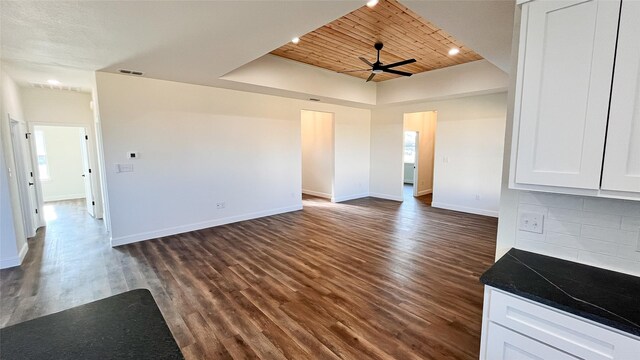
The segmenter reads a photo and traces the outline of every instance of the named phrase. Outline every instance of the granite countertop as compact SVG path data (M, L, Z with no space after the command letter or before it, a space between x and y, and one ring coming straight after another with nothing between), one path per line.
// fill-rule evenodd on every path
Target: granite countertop
M625 274L516 249L511 249L480 277L481 282L492 287L571 313L640 337L640 277Z
M179 360L184 358L149 290L137 289L83 305L0 329L0 359L77 360L131 359L140 360Z

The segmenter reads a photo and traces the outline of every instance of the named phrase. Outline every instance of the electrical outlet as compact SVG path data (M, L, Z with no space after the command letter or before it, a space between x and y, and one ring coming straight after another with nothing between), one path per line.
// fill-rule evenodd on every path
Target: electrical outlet
M480 194L476 194L475 196L475 200L480 200Z
M224 209L226 205L225 202L220 202L216 203L216 209Z
M536 233L543 234L544 215L537 213L526 213L524 212L520 214L519 221L519 230Z

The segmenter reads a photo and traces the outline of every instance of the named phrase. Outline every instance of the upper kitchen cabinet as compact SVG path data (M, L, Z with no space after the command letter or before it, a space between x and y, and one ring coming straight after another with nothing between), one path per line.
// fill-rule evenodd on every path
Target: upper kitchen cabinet
M523 3L522 12L516 101L514 121L515 183L589 189L599 189L606 129L620 2L603 0L551 1L539 1Z
M621 15L612 92L603 172L602 177L602 190L633 192L640 192L640 1L623 1Z

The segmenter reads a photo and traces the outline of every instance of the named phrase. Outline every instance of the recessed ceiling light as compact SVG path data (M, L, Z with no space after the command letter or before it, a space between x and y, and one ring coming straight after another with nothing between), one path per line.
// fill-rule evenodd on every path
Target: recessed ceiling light
M369 0L366 4L367 7L372 8L376 5L378 4L379 0Z
M292 43L294 44L298 44L300 40L299 37L295 37L292 39Z
M59 85L62 83L59 81L54 79L51 79L47 80L47 83L51 85Z
M456 55L461 51L457 48L451 48L448 52L449 55L454 56L452 55Z

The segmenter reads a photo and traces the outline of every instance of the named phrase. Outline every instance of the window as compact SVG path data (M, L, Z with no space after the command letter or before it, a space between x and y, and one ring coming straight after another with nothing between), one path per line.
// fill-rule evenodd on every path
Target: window
M46 181L50 180L50 176L46 151L46 148L44 140L44 135L43 131L39 130L35 130L35 141L37 158L39 174L39 179L42 181Z
M408 131L404 133L404 163L415 163L416 149L416 137L417 133L415 132Z

